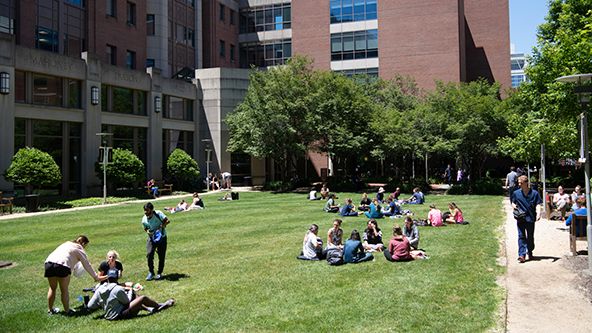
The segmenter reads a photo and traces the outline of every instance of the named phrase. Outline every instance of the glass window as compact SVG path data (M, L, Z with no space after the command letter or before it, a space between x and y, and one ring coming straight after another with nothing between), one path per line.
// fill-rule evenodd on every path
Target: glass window
M147 25L146 23L147 31L147 35L155 35L155 15L153 14L147 14Z
M188 44L193 47L195 47L195 33L193 29L188 29Z
M355 59L374 58L378 57L378 52L377 29L372 30L340 33L331 35L331 61L335 61Z
M70 79L68 80L69 90L69 107L72 108L81 108L81 81L77 80Z
M58 52L58 38L57 31L52 31L52 30L40 27L36 27L36 48L42 50L53 52Z
M376 0L334 0L330 2L330 24L345 22L356 21L373 20L377 19L377 11Z
M116 17L116 0L107 0L106 3L107 7L106 9L106 13L107 15L112 17Z
M147 113L147 93L144 91L137 91L138 107L138 114L142 115L146 115Z
M230 47L230 59L231 61L235 61L235 46L231 44Z
M148 67L146 68L155 67L155 60L153 59L147 59L146 67Z
M127 5L127 23L133 25L137 24L136 23L136 5L133 3L128 2Z
M225 56L225 43L224 41L220 41L219 44L219 51L220 57L224 58Z
M26 73L22 71L16 70L15 71L15 102L26 102Z
M229 21L230 25L235 25L235 12L234 10L230 10L229 13Z
M224 13L225 9L225 6L221 4L219 6L219 19L222 21L226 20L225 19Z
M107 45L106 48L106 59L108 64L112 65L116 65L116 48L113 46Z
M193 100L185 100L186 104L186 113L185 120L192 121L193 121Z
M64 0L67 2L83 7L85 6L84 1L85 0Z
M113 87L113 104L112 111L115 112L120 113L133 114L133 92L131 89L127 89L118 87Z
M101 110L104 111L108 111L108 88L106 85L102 84L101 87Z
M183 29L184 27L178 24L176 26L176 41L180 43L183 43Z
M252 7L247 9L242 9L239 18L239 33L251 33L259 31L269 31L285 29L291 29L291 3L285 3L283 4L278 4L271 6Z
M127 51L126 54L126 68L131 69L135 69L136 67L136 53L132 51Z
M63 106L63 95L62 78L58 77L49 76L38 74L33 74L33 104L39 104L57 106Z
M168 113L167 118L176 119L184 119L185 114L184 105L183 99L171 96L168 96L168 106L167 111Z

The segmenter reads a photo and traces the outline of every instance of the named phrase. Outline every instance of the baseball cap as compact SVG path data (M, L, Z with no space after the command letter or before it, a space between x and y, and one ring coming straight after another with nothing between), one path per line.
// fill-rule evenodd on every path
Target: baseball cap
M108 270L107 277L110 278L118 278L119 276L119 272L117 268L112 268Z

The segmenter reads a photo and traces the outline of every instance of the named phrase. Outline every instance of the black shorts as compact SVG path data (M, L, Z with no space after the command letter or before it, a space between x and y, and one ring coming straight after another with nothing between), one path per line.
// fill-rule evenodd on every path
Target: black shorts
M46 262L45 265L45 273L44 277L48 278L51 277L65 278L71 274L71 269L68 267L58 264L50 262Z
M129 305L130 303L127 304L123 306L125 307L123 309L116 318L116 320L120 320L129 319L133 317L133 314L131 310Z

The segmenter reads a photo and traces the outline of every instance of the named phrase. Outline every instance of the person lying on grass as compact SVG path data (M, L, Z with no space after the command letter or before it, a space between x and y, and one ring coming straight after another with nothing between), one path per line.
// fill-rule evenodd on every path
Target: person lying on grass
M171 207L165 207L164 209L165 211L169 211L172 213L188 210L189 206L184 200L185 199L181 199L179 203L175 208Z
M407 238L403 236L403 233L400 226L396 223L393 228L393 237L389 243L389 249L384 251L385 258L389 261L393 262L398 261L406 261L413 260L410 254L410 244Z
M171 299L164 303L159 303L143 295L139 297L132 293L131 301L128 297L128 293L118 283L118 277L119 273L116 268L112 268L107 272L108 283L101 285L96 291L86 307L92 310L96 310L102 305L105 313L104 318L111 320L129 319L134 317L141 309L154 313L167 309L175 304L175 300Z

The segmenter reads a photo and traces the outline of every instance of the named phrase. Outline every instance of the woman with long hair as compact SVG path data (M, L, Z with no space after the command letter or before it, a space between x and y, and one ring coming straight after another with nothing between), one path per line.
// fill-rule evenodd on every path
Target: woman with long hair
M342 221L341 219L335 219L333 222L333 228L329 229L327 235L327 248L332 247L336 247L343 248L342 244L342 240L343 230L340 228Z
M380 229L377 225L376 219L370 219L367 224L367 228L365 230L363 234L363 246L365 250L372 251L383 251L384 247L382 240L382 233Z
M462 212L456 205L455 203L451 202L450 202L449 206L450 216L445 221L449 224L462 224L464 220Z
M71 316L75 311L69 308L69 293L68 289L72 270L77 263L81 262L84 268L93 278L98 283L100 280L90 264L84 251L89 242L86 236L81 235L74 241L64 243L54 250L47 258L45 262L45 276L48 280L49 284L49 288L47 296L48 308L48 313L53 314L57 313L59 309L54 309L53 305L55 301L58 284L61 292L61 301L64 307L64 313Z
M317 239L318 230L318 226L316 224L312 224L307 231L304 238L303 243L303 248L302 253L304 258L311 260L317 259L321 259L322 253L322 246Z
M385 258L389 261L393 262L398 261L408 261L413 259L410 254L410 244L407 238L403 236L402 228L396 223L393 228L393 237L389 243L389 250L384 251Z
M373 260L374 258L372 254L364 252L364 249L360 240L360 236L358 230L353 230L349 239L345 243L343 251L343 258L344 262L349 263L358 263L366 261Z

